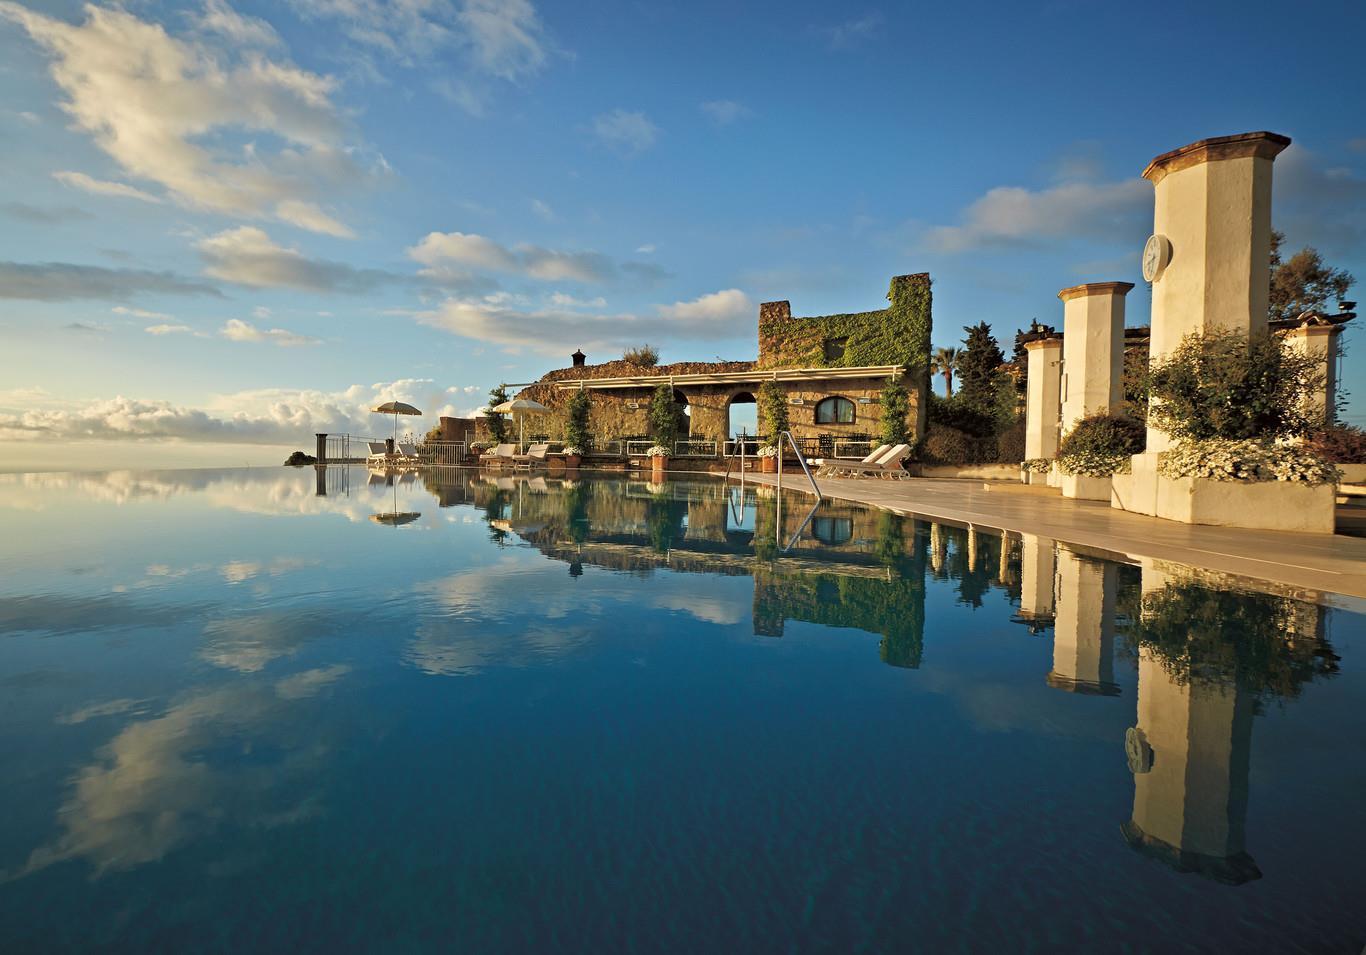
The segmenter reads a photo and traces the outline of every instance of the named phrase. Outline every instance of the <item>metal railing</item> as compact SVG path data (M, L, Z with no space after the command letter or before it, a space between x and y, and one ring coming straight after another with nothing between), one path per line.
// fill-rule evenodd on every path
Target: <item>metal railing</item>
M418 447L419 457L419 463L426 467L454 467L463 465L467 451L467 444L462 441L447 442L443 441L428 441Z
M824 498L811 472L804 455L794 439L790 431L782 431L779 435L779 451L777 467L777 487L779 499L781 497L783 466L781 450L784 437L795 454L798 462L809 481L818 503Z
M699 456L717 456L717 441L702 439L681 439L674 442L676 455Z

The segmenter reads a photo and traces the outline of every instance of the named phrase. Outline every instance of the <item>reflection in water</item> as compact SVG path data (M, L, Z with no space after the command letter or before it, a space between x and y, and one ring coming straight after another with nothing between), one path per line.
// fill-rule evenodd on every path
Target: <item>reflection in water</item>
M336 468L294 473L201 472L0 477L0 507L36 528L70 522L82 559L0 543L0 659L14 714L1 756L12 761L55 740L46 769L18 775L29 815L0 829L0 891L79 900L135 873L173 872L196 847L212 858L260 832L310 848L289 858L306 881L332 878L300 862L336 843L365 886L367 858L404 894L438 881L463 913L535 909L592 910L585 886L602 886L606 925L638 909L667 932L670 906L613 883L611 872L660 872L675 905L693 881L746 893L745 919L773 911L772 939L833 906L885 928L923 892L991 893L1013 933L1038 905L990 879L982 858L1007 853L1026 881L1126 879L1156 901L1242 897L1305 871L1322 845L1270 852L1277 774L1250 775L1255 743L1265 747L1277 717L1318 701L1304 687L1339 670L1323 606L1294 593L1255 593L1173 564L1133 563L1068 543L825 502L811 514L800 496L782 508L768 487L448 471L395 478ZM916 948L861 924L821 928L834 947ZM944 895L945 925L978 919ZM431 812L419 837L404 816ZM432 833L455 840L423 855ZM1039 949L1058 941L1047 929L1031 939ZM55 880L100 876L76 890ZM857 897L828 901L837 883ZM1189 945L1219 948L1210 934Z

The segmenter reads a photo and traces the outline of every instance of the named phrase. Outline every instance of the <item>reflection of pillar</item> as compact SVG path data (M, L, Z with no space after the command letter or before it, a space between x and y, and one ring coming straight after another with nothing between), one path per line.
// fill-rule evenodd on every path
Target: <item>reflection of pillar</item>
M1054 612L1054 587L1056 568L1055 541L1026 533L1021 535L1021 603L1019 615L1021 619L1030 622L1036 621L1047 622L1052 620Z
M1120 691L1113 678L1114 620L1117 583L1116 567L1112 563L1086 560L1062 546L1058 559L1056 610L1054 633L1053 667L1046 680L1050 686L1071 692L1098 695L1118 695Z
M326 480L327 476L327 468L322 466L317 466L315 469L315 496L327 496Z
M1317 370L1323 381L1322 389L1310 397L1316 418L1330 422L1335 419L1337 335L1342 331L1342 325L1315 325L1305 324L1284 332L1284 339L1288 346L1316 360Z
M969 573L975 572L977 568L978 550L978 535L975 527L969 524L966 534L966 559L967 563L966 572Z
M1175 680L1151 649L1139 650L1138 725L1127 732L1126 747L1136 783L1132 818L1121 828L1129 844L1181 871L1193 871L1227 884L1239 884L1261 877L1260 869L1244 849L1250 745L1254 710L1254 695L1234 684L1216 684L1194 675L1184 686Z
M1055 337L1028 342L1025 346L1028 356L1027 377L1025 459L1053 459L1056 455L1059 439L1060 379L1062 363L1062 341ZM1042 484L1047 480L1047 474L1028 472L1028 484Z
M997 580L1001 585L1006 586L1011 582L1010 558L1013 541L1009 532L1003 531L1001 537L1001 543L997 573Z
M930 526L930 561L932 570L936 574L941 573L946 557L946 536L941 525L933 521Z

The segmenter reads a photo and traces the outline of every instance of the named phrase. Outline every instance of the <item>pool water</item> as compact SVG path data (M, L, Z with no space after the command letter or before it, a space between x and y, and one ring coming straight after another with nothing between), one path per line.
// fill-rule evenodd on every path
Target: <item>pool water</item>
M1039 539L891 514L720 482L492 476L457 470L417 478L335 469L0 475L0 952L92 951L845 952L884 951L1353 952L1366 945L1361 869L1366 855L1366 621L1355 604Z

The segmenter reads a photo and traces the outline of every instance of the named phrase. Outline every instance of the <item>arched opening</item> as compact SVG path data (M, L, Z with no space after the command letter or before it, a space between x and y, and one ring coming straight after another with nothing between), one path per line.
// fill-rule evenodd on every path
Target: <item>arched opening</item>
M855 420L855 403L849 399L841 396L832 396L820 400L815 407L815 424L853 424Z
M677 433L680 440L690 438L691 412L687 397L681 390L675 389L673 394L674 402L678 409L677 420Z
M852 519L844 517L815 517L811 523L811 533L813 538L822 543L832 546L836 546L846 543L852 539L853 529Z
M758 433L757 416L757 403L754 393L742 392L732 396L727 406L727 439L736 439L741 435L754 436Z

